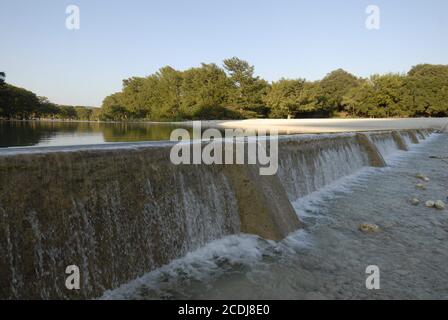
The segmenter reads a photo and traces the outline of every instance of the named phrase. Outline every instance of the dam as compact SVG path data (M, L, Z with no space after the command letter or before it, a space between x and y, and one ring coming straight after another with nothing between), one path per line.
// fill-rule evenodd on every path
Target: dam
M239 235L247 235L271 243L284 239L305 227L296 202L366 168L386 168L390 157L397 152L405 152L437 135L432 128L361 132L279 136L279 170L275 176L259 176L257 165L172 165L169 159L169 152L172 145L168 142L128 143L100 146L5 149L0 154L0 299L76 299L97 298L134 280L186 256L213 242ZM69 291L65 286L65 267L76 264L80 269L82 290Z

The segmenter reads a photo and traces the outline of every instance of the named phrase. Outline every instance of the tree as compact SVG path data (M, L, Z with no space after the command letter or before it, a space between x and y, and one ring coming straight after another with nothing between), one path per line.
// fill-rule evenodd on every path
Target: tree
M271 84L254 75L254 67L246 61L234 57L224 60L224 69L214 64L202 64L198 67L180 71L168 66L147 77L134 77L124 80L122 91L105 98L103 103L102 118L116 121L134 119L169 120L198 119L278 117L329 117L344 111L351 116L374 117L442 116L447 115L448 87L448 66L426 65L415 66L407 75L395 74L375 75L367 79L360 79L340 68L326 75L321 81L309 82L303 79L282 79Z
M182 73L168 66L160 69L155 75L156 84L155 89L151 96L152 106L153 106L151 112L154 119L182 119L181 108L181 95Z
M250 65L247 61L241 60L238 58L234 57L229 59L224 60L224 67L228 74L232 85L232 88L230 92L230 101L233 105L233 107L240 111L244 115L250 117L266 117L269 111L263 101L263 99L267 92L269 86L266 81L258 77L254 76L254 66Z
M122 93L118 92L107 97L103 100L102 109L102 118L105 120L110 120L117 121L126 120L129 114L126 108L122 102Z
M405 77L400 74L388 74L384 75L376 75L371 77L374 85L374 101L377 106L377 117L409 117L412 113L407 103L407 98L410 96L405 84Z
M436 65L422 64L413 67L408 73L406 81L407 86L410 92L410 105L418 116L448 116L448 65Z
M76 120L77 120L77 113L75 107L71 106L64 105L60 105L59 107L58 105L59 110L58 114L55 116L59 119Z
M88 121L92 120L93 110L93 108L91 108L80 106L76 106L75 108L77 121L78 120L81 120Z
M150 111L148 106L144 98L144 92L145 78L139 77L131 77L133 78L123 80L123 89L121 94L121 98L122 106L125 106L127 110L127 117L132 118L139 119L146 118Z
M197 116L200 110L202 115L205 107L209 109L215 107L221 111L229 104L229 92L231 87L231 83L227 77L224 71L214 64L203 64L198 68L191 68L182 73L181 100L182 112L186 115Z
M134 118L144 118L154 120L175 120L190 119L208 116L240 117L235 111L228 110L231 82L224 71L214 64L203 64L197 68L192 68L182 72L176 70L168 66L161 69L156 73L144 78L131 78L123 81L123 90L106 98L103 102L103 118L108 119L115 119L120 115L125 119Z
M0 108L1 112L0 117L11 119L15 118L20 119L27 119L31 118L33 114L37 111L39 105L39 101L37 97L33 92L7 84L3 84L5 85L0 86Z
M39 118L50 118L54 119L59 114L60 110L57 105L53 103L46 97L38 97L39 103L39 108L37 112L36 113L36 117Z
M412 110L408 106L409 91L406 86L405 77L399 74L388 74L384 75L372 75L369 80L364 81L361 85L353 88L343 97L343 102L346 106L346 109L351 115L369 117L407 117L412 115Z
M273 117L279 117L283 118L288 117L294 117L300 109L302 105L302 101L303 91L305 83L304 79L291 80L287 79L282 79L277 82L273 83L267 95L264 100L266 104L270 109L271 111L270 115Z
M351 89L358 86L360 82L358 78L342 69L338 69L327 74L319 83L318 102L321 105L322 109L329 111L331 115L332 114L337 111L341 111L344 109L343 102L343 98L346 93Z
M53 103L46 97L39 97L34 93L22 88L19 88L9 84L0 85L0 118L13 119L39 119L43 118L60 119L69 119L73 120L78 119L89 120L92 113L92 108L86 107L61 106Z
M356 87L350 89L347 93L343 98L343 103L348 114L352 116L365 117L372 117L375 113L376 106L373 101L372 97L374 94L373 85L370 80L365 80L362 84Z

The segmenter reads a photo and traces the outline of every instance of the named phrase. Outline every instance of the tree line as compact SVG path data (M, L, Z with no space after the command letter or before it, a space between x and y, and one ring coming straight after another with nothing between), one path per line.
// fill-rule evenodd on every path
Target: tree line
M92 108L57 105L24 89L7 84L0 84L0 118L36 119L41 118L84 120L125 121L139 120L170 121L212 119L280 118L330 117L437 117L448 116L448 65L421 64L413 67L406 74L394 73L372 75L368 78L361 78L341 69L330 72L322 80L310 81L302 78L294 79L282 79L273 82L269 82L255 75L254 65L235 57L223 61L222 67L215 64L207 64L181 71L167 66L146 77L134 77L123 80L123 89L105 98L101 108Z
M58 105L49 101L46 97L39 97L34 93L25 89L2 82L0 84L0 119L18 119L22 120L33 119L53 119L76 120L85 120L89 121L98 120L101 118L101 109L97 108L80 106L74 106Z
M423 64L415 66L406 74L391 73L383 75L374 75L368 78L360 78L341 69L330 72L320 81L308 81L304 79L284 79L270 83L254 75L254 67L249 62L235 58L224 60L222 68L214 64L206 64L180 72L168 66L147 77L135 77L123 80L123 90L105 98L102 107L102 115L103 119L118 120L147 119L152 120L217 119L329 117L432 117L448 116L448 65L437 65Z

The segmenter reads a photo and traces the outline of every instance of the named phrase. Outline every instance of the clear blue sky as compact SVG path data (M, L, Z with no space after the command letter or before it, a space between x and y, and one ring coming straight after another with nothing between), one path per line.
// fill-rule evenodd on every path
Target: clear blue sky
M359 76L367 76L374 73L405 72L413 65L420 63L448 64L448 0L307 0L225 0L145 0L72 0L0 0L0 70L7 72L7 82L29 89L57 103L99 106L106 95L120 90L123 78L148 75L167 64L181 70L205 62L221 63L224 58L236 56L254 63L257 74L268 80L303 77L312 80L322 78L328 72L337 68L343 68ZM68 4L79 5L81 16L80 31L70 31L65 28L65 9ZM371 3L381 8L381 30L369 30L365 28L366 8Z

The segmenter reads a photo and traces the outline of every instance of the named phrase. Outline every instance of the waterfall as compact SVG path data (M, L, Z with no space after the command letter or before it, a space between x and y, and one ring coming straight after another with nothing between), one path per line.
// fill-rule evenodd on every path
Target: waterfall
M376 146L383 157L385 157L389 156L394 153L399 149L395 141L392 137L390 133L383 133L381 134L372 134L371 133L370 138L372 141Z
M370 165L370 160L368 154L364 148L359 142L355 134L335 134L337 135L316 136L313 138L287 138L284 142L280 144L279 159L279 170L278 174L287 192L289 197L292 201L311 193L340 178L355 172L363 167Z
M418 144L419 142L419 135L418 131L414 130L405 130L407 131L402 131L401 134L403 138L406 142L409 145L414 144ZM426 135L425 134L423 130L422 135ZM420 139L424 139L421 137L420 135Z
M65 275L63 266L76 265L80 267L83 278L83 292L97 293L132 279L152 268L158 267L203 245L208 241L239 232L240 226L235 192L226 176L217 167L199 166L192 170L185 167L172 168L167 164L146 151L127 154L114 152L102 157L94 153L56 153L16 158L14 162L2 159L0 214L1 218L0 233L0 253L9 260L0 259L1 279L10 279L9 283L2 283L0 296L5 298L10 285L12 298L33 297L51 298L76 296L63 288Z
M416 130L416 133L419 140L425 140L428 136L428 132L425 130Z
M85 298L98 296L108 289L114 288L201 247L210 241L241 232L257 234L266 238L278 240L300 227L297 216L276 176L260 176L255 165L228 166L210 165L173 165L169 159L170 146L158 147L149 146L140 148L95 149L9 154L0 157L0 298ZM82 291L70 291L65 288L65 267L76 264L80 270Z
M279 170L275 176L260 176L258 165L173 165L169 159L170 143L125 144L103 147L28 149L0 153L0 299L17 298L89 298L99 296L106 290L115 288L190 252L213 240L232 234L248 233L272 240L280 240L301 226L291 202L318 190L335 181L369 166L385 166L384 159L398 150L402 150L426 132L408 131L400 132L352 133L279 137ZM82 291L68 291L65 286L65 267L76 264L80 270Z

